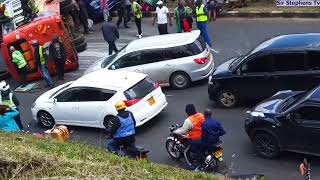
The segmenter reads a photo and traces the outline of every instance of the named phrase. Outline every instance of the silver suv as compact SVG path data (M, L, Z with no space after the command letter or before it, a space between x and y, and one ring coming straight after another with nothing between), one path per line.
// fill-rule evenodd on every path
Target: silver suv
M135 40L131 42L120 50L115 54L102 58L89 67L86 71L85 74L96 70L105 68L111 70L118 70L118 69L143 73L147 74L152 79L156 81L163 86L170 86L181 89L188 87L192 81L193 82L207 78L213 71L214 67L213 56L210 51L210 49L203 40L198 29L188 33L182 33L163 35L153 36Z

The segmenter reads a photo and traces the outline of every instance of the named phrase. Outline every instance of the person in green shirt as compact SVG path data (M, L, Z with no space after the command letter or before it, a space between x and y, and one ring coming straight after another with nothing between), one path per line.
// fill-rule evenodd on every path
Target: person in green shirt
M22 84L24 85L26 82L26 77L29 72L29 67L22 53L18 50L17 50L12 46L10 47L10 51L12 54L12 61L18 68L18 72L21 77Z
M141 7L135 0L131 0L132 4L132 11L135 18L135 22L138 29L138 34L136 35L140 38L142 38L143 33L142 35L141 24L142 14Z
M176 28L178 33L190 31L190 18L192 21L192 17L190 16L191 12L191 11L187 6L186 8L180 0L178 3L178 8L177 6L174 10L174 17L176 21ZM183 27L183 20L187 20L189 24L189 27L187 31L186 28Z

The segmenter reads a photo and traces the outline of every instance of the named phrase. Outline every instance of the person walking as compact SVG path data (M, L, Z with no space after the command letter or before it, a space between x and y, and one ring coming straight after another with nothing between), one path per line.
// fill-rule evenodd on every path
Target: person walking
M66 59L66 50L62 42L59 41L59 38L57 34L54 34L52 38L52 41L49 47L49 54L52 59L53 60L55 64L56 70L58 77L59 80L64 80L64 67Z
M163 5L163 3L161 0L157 2L158 7L156 9L156 15L153 21L153 27L154 25L156 20L158 20L157 22L158 26L158 30L160 35L167 34L168 34L168 18L169 20L170 26L172 26L171 17L169 13L169 11L167 7Z
M29 67L22 53L18 50L17 50L12 46L10 47L10 51L12 54L12 62L16 64L18 68L18 72L21 77L21 84L24 85L25 85L26 81L26 77L29 72Z
M88 21L89 17L85 3L84 4L83 0L76 0L77 3L79 8L79 17L80 21L83 26L84 30L84 34L91 34L94 32L90 31Z
M130 0L126 0L125 4L126 6L126 19L127 23L131 23L131 17L132 9Z
M48 58L45 54L45 52L43 46L40 46L38 41L37 40L33 40L31 43L34 49L34 57L36 66L38 67L42 76L46 82L47 83L47 87L51 88L55 87L54 86L49 73L48 70Z
M125 28L130 28L127 24L127 19L125 17L125 5L126 7L124 0L120 0L119 4L118 5L118 16L117 27L119 28L120 25L123 19L124 25Z
M198 0L196 1L195 14L197 27L201 32L201 34L205 42L211 47L212 47L211 39L210 38L207 29L208 14L208 10L204 4L203 5L202 0Z
M19 113L15 108L11 108L8 106L4 105L0 105L0 130L8 132L13 132L20 131L20 129L13 118L20 114Z
M109 46L109 54L110 56L113 52L118 52L118 50L115 44L116 39L119 39L119 33L117 27L112 23L112 19L110 15L108 18L108 21L103 24L101 28L104 39L108 44Z
M142 35L141 22L142 17L141 6L135 1L137 0L131 0L132 4L132 10L135 20L136 25L138 30L138 32L137 36L140 38L142 38L143 33Z
M190 14L191 12L185 7L181 1L178 2L178 8L177 6L174 10L174 17L176 21L176 28L178 33L181 33L182 31L186 32L190 32L190 24L189 19L191 18Z
M213 21L217 20L216 19L216 10L217 4L216 0L208 0L206 1L207 3L208 11L209 11L208 13L209 17L209 21L211 22L213 18Z

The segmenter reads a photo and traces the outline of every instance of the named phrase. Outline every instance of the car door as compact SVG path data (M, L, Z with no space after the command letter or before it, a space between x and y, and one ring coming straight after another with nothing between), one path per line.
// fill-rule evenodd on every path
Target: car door
M161 84L163 84L168 83L169 75L170 77L170 72L172 72L172 66L166 62L165 54L163 49L152 49L150 50L146 50L142 51L141 61L143 61L143 73L148 74L148 75L152 80L156 81Z
M115 61L109 68L110 69L115 70L119 69L120 70L130 71L142 73L143 71L143 63L141 60L141 51L136 51L138 52L132 52L125 55L124 55Z
M269 53L264 54L254 55L252 57L248 57L238 68L236 72L236 78L234 78L234 84L235 88L241 96L247 99L251 99L255 98L259 99L271 96L275 92L274 87L277 83L274 80L271 75L272 68L271 64L271 57Z
M308 71L306 65L306 53L304 52L281 52L277 53L273 53L273 65L274 69L273 76L275 78L280 82L277 87L277 91L284 90L310 90L309 86L312 80L310 78L312 75L312 71Z
M320 136L320 104L314 105L316 104L303 104L298 108L290 113L290 123L287 128L288 138L286 142L289 143L288 146L289 148L300 151L304 151L316 153L320 154L320 146L318 140Z
M307 88L311 89L319 85L320 83L320 52L318 51L308 51L307 54L307 70L312 74L307 78L311 81L307 84Z

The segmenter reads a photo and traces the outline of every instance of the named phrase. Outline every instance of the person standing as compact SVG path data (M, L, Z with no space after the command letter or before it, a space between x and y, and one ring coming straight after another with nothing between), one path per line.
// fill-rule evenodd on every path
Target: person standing
M19 113L15 108L11 108L8 106L4 105L0 105L0 130L8 132L13 132L20 131L20 130L14 119Z
M22 53L18 50L17 50L12 46L10 47L10 51L12 54L12 62L16 64L18 68L18 72L21 77L22 85L25 85L26 81L26 77L29 71L29 67Z
M176 28L178 33L181 33L182 31L186 32L190 32L190 28L189 21L188 19L192 17L190 17L190 13L188 9L189 8L184 7L183 3L180 0L178 3L178 7L174 9L174 17L176 21Z
M207 28L208 14L208 10L204 4L203 5L202 0L197 0L196 2L195 13L197 26L198 28L201 32L201 34L205 42L211 47L212 47L211 40L208 33Z
M64 46L62 42L60 42L57 34L54 34L52 38L52 41L49 47L49 52L50 56L53 60L55 64L57 75L58 73L58 79L60 80L64 80L64 67L66 59L66 51Z
M104 40L108 43L109 47L109 54L110 56L113 52L118 52L118 50L115 44L116 39L119 39L119 33L117 27L112 23L112 19L110 15L108 18L108 21L103 24L101 28L103 34Z
M169 20L170 26L172 26L171 17L169 13L169 11L167 7L163 5L163 3L161 0L157 2L158 7L156 9L156 15L153 21L153 25L154 25L157 18L158 22L157 20L158 27L159 35L168 34L168 27L167 29L168 23L168 18Z
M216 0L207 0L207 5L209 12L208 11L209 19L210 23L212 20L212 18L214 22L216 19L216 9L217 5L216 2L217 4Z
M138 32L137 36L140 38L142 38L143 33L142 35L141 22L142 16L141 7L135 0L131 0L132 4L132 11L135 18L135 22L138 30Z
M124 0L120 0L119 5L118 3L119 8L118 6L118 12L117 10L118 14L118 18L117 25L118 29L120 24L121 24L122 20L124 21L124 26L125 28L129 28L131 27L127 26L127 19L125 17L125 4Z
M90 31L88 21L89 18L86 6L84 2L82 1L84 0L76 0L79 8L79 17L80 21L84 28L84 34L91 34L94 32Z
M52 88L54 87L50 75L48 71L48 66L47 68L48 63L48 59L45 53L43 46L40 46L38 41L37 40L33 40L31 43L34 49L34 57L36 66L38 67L42 76L46 82L47 83L47 87Z
M131 23L131 17L132 9L130 0L126 0L126 4L125 2L126 6L126 19L127 23Z

